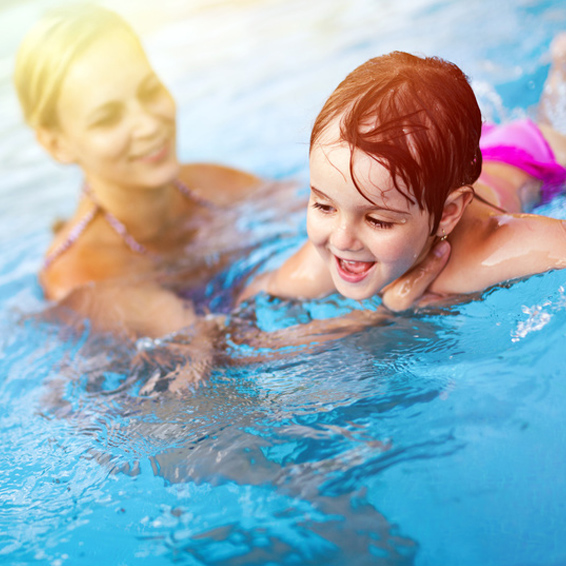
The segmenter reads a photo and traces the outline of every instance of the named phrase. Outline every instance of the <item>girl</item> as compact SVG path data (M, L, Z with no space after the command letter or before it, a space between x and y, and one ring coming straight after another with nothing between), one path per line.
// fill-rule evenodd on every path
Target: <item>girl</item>
M566 266L566 230L564 221L524 213L532 204L566 181L566 139L548 127L542 131L529 120L498 127L482 125L480 110L467 78L457 66L441 59L396 52L370 60L352 72L330 96L314 123L310 145L310 174L311 190L307 216L308 242L276 271L262 275L245 290L242 299L262 290L282 297L317 298L337 291L347 297L359 300L380 294L425 257L437 242L449 241L452 250L446 266L429 287L423 301L480 291L496 283Z

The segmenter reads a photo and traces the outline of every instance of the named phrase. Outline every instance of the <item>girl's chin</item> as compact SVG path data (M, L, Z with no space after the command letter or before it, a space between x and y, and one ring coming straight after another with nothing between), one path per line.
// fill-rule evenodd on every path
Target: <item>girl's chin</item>
M346 283L338 276L334 278L334 284L338 292L344 297L348 299L360 301L371 299L377 296L381 296L383 293L389 286L394 284L399 279L395 279L392 281L386 281L381 283L368 281L366 286L360 284L354 285Z
M344 285L343 281L335 282L335 286L338 292L344 297L348 299L354 300L361 301L372 298L380 293L381 289L365 289L361 288L355 289L348 285Z

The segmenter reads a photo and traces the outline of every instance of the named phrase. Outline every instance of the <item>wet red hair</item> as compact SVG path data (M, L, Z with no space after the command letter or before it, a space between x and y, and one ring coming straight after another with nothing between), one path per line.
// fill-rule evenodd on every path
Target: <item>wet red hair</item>
M361 150L389 171L397 188L408 200L431 213L433 217L432 235L436 232L447 196L455 189L475 183L481 171L482 159L479 143L482 122L480 109L467 77L456 65L436 57L420 57L402 52L394 52L369 60L350 73L326 101L313 126L310 143L311 149L334 120L340 118L340 142L348 143L352 152L350 159L350 173L358 191L366 198L354 175L354 149Z

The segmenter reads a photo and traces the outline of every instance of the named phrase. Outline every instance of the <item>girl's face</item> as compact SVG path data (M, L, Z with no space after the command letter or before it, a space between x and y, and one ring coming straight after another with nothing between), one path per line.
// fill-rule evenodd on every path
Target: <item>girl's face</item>
M155 74L140 47L124 33L117 32L94 43L71 67L63 82L58 102L57 156L60 161L77 163L83 170L89 182L125 187L150 188L167 184L177 176L179 169L176 152L175 105L174 100Z
M328 137L324 135L313 147L310 158L310 170L311 190L307 216L308 236L328 266L337 291L349 298L361 300L371 297L402 275L426 255L434 240L430 235L431 225L431 215L408 201L395 187L391 176L386 169L362 152L355 152L354 171L358 185L372 202L365 199L357 190L352 180L349 169L351 152L347 144L334 142L328 143Z

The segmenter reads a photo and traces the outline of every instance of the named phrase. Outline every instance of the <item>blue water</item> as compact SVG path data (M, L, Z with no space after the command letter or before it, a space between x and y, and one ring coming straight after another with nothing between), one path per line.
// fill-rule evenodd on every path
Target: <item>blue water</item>
M13 54L20 37L51 0L4 2L0 15L5 31L0 39L0 401L0 563L14 565L284 565L555 566L566 564L566 372L563 368L566 327L566 273L558 271L490 290L467 303L411 316L395 316L363 332L313 347L266 351L257 360L244 362L247 349L235 346L229 355L244 365L218 364L207 385L186 398L142 398L137 394L143 372L124 389L118 389L131 374L132 348L91 334L86 326L73 330L45 322L37 316L46 306L35 276L50 238L49 223L73 210L80 179L77 172L55 166L42 153L21 121L10 83ZM487 118L502 119L531 112L548 68L547 49L553 34L566 27L564 1L500 1L367 0L160 1L158 11L147 2L120 0L113 3L142 33L152 60L178 99L182 158L225 162L274 178L307 181L307 132L323 100L348 71L369 57L395 48L440 55L459 63L470 74ZM303 215L267 211L241 220L265 245L202 293L212 307L225 284L255 263L281 261L304 233ZM239 314L256 317L261 328L276 329L358 308L336 297L301 305L262 297ZM566 219L566 198L559 196L540 211Z

